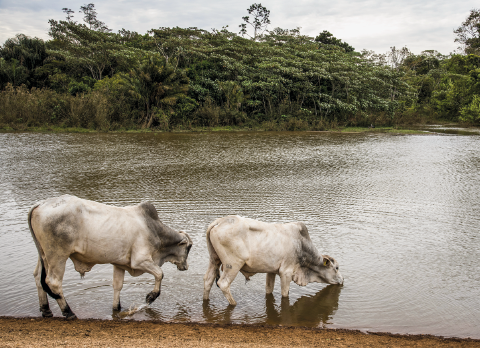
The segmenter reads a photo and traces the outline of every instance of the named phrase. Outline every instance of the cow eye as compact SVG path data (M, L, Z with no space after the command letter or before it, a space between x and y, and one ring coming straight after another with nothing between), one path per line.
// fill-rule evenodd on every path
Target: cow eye
M336 269L338 272L339 267L337 265Z

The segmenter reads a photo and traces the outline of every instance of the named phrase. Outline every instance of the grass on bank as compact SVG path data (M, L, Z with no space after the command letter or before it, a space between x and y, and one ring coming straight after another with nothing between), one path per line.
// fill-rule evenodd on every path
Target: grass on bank
M261 125L255 126L226 126L204 127L177 127L171 130L167 131L151 128L147 129L135 128L133 129L121 128L113 130L103 130L78 127L64 127L55 125L31 127L17 127L13 128L10 126L0 125L0 132L27 132L50 133L168 133L203 132L227 132L250 131L256 132L267 131L286 131L283 129L273 129L270 127L267 129ZM425 134L425 131L417 129L411 129L407 128L403 129L392 127L379 127L375 128L363 127L337 127L321 131L309 130L296 130L299 131L320 132L341 133L381 133L404 134Z

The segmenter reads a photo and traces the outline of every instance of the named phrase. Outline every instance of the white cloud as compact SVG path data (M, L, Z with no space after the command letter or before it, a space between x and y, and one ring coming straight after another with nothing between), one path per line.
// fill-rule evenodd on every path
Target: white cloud
M427 0L422 2L411 0L384 1L374 0L361 0L355 1L339 0L335 2L323 0L298 0L294 2L282 0L268 0L261 3L271 11L272 27L292 28L301 27L304 34L315 36L325 29L353 46L358 50L367 49L385 53L391 46L406 46L416 53L426 49L435 49L445 54L455 50L453 29L459 26L469 13L477 4L471 0L460 2ZM228 1L211 0L207 2L198 0L179 0L175 2L163 0L116 1L106 0L95 2L99 20L103 21L115 31L122 28L143 33L150 29L162 26L197 27L208 30L228 25L231 31L238 32L238 25L242 22L241 17L248 14L246 10L253 2L252 0ZM89 2L76 0L69 3L57 1L22 0L10 1L0 0L0 43L18 33L22 33L47 39L48 19L64 19L64 14L60 11L64 6L76 11L74 19L81 22L82 14L78 13L80 6Z

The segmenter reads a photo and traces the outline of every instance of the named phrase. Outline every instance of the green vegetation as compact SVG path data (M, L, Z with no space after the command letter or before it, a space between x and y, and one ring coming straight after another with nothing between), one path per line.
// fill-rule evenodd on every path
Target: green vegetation
M160 28L141 34L123 29L115 34L99 19L92 3L81 7L84 23L74 22L71 9L65 8L66 20L50 20L49 42L21 34L6 41L0 48L0 129L82 130L91 129L106 131L132 129L161 131L202 129L319 130L375 126L371 131L380 131L379 126L391 127L442 120L470 124L480 124L480 58L478 49L480 40L480 15L476 9L456 31L458 42L462 44L462 54L441 55L433 50L414 55L405 48L398 50L394 47L385 56L366 51L359 53L351 46L324 30L315 38L302 35L299 29L268 29L270 12L260 4L252 4L240 27L240 35L224 29L208 31L196 28Z

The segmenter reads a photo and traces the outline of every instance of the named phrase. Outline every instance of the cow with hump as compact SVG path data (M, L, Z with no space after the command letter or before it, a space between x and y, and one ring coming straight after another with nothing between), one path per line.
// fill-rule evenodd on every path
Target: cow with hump
M274 288L275 276L279 274L281 281L281 292L283 297L287 297L292 279L297 285L305 286L311 282L318 282L332 284L343 284L343 278L339 271L339 265L335 259L326 255L320 255L311 240L307 228L302 222L281 223L266 223L251 219L238 216L227 216L216 220L209 225L206 234L208 249L210 256L209 266L204 278L204 300L208 300L210 291L214 281L222 291L230 305L237 305L230 291L230 285L240 271L247 279L257 273L266 273L266 293L271 294ZM222 266L222 272L220 276L220 266Z
M47 297L47 293L56 300L64 316L68 319L77 318L66 302L62 289L62 284L67 258L72 260L76 271L83 277L96 264L113 264L113 287L114 291L113 310L120 310L120 292L123 286L125 270L135 277L148 272L155 277L155 287L146 297L146 302L150 305L160 294L163 273L161 267L167 261L176 265L179 271L188 270L187 257L193 242L186 233L176 231L161 222L154 206L148 202L133 206L119 207L111 206L68 195L51 198L36 204L29 210L28 219L30 230L39 254L39 258L34 274L39 296L40 310L45 318L52 316Z

